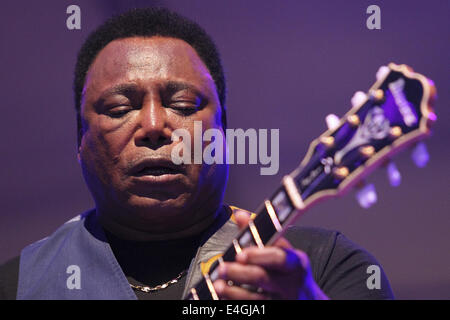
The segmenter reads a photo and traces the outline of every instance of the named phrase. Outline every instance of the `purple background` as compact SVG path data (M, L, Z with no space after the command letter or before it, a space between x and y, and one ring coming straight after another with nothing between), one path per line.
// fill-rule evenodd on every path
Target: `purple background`
M24 246L49 234L65 221L92 206L93 202L85 186L76 157L75 113L71 88L76 53L88 33L113 13L121 12L133 6L156 3L173 9L197 21L212 35L221 51L228 81L228 119L230 128L280 128L280 170L277 176L259 176L259 166L232 165L226 199L228 203L252 210L277 186L283 175L295 168L305 154L309 142L325 130L324 117L330 113L342 115L349 109L351 95L357 90L366 91L374 81L374 75L379 66L389 62L406 63L435 81L439 95L436 111L439 117L433 135L428 144L431 160L426 168L418 169L411 163L409 153L399 154L397 164L403 175L403 184L398 188L390 188L381 169L369 179L377 185L379 202L368 210L360 209L350 191L348 196L323 203L311 209L299 223L339 230L374 254L387 272L397 298L427 299L432 298L450 298L449 173L449 85L449 1L260 1L77 1L1 1L0 38L2 136L1 179L0 262L17 255ZM71 31L66 28L66 7L74 3L81 7L81 30ZM365 9L373 3L381 7L381 30L367 30Z

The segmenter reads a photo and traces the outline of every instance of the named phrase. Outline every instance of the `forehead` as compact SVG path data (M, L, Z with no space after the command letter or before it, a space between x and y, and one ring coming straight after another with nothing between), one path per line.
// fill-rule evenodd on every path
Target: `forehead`
M145 84L149 82L155 82L167 80L176 80L194 84L201 90L207 91L216 86L206 66L192 47L184 41L179 39L163 37L132 37L113 41L101 50L88 71L85 84L84 93L97 92L119 83L131 82Z

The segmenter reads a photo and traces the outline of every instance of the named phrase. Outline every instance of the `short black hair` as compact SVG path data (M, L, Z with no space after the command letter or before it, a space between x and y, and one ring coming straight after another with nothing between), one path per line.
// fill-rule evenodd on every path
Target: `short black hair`
M88 70L98 54L106 45L114 40L139 36L146 37L159 36L177 38L183 40L195 49L197 53L207 67L215 83L222 110L222 125L225 130L227 124L226 117L226 83L222 64L219 53L211 37L207 34L205 30L195 22L165 8L156 7L148 8L133 9L122 14L109 19L90 34L79 51L75 68L74 83L73 87L77 117L78 147L80 146L82 137L81 110L81 104L82 92Z

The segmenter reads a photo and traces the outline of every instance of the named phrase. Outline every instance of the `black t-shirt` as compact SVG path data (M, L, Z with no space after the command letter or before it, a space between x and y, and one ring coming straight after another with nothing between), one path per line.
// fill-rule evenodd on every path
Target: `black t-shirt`
M109 243L115 256L130 284L142 286L155 287L176 278L181 273L188 270L191 261L194 257L201 242L202 238L198 236L178 240L145 242L125 241L118 238L109 232L105 231ZM186 278L186 272L177 283L171 285L164 289L155 291L148 293L138 290L133 290L139 300L158 300L181 299Z
M340 233L317 228L292 227L287 230L285 236L291 243L295 247L306 252L310 260L314 278L318 285L330 299L392 299L393 295L388 280L376 259L365 250L356 245ZM154 286L161 284L174 278L182 271L188 268L191 260L194 256L200 241L197 237L186 239L162 242L140 243L121 240L107 233L107 238L116 257L130 283L139 285ZM19 268L19 256L0 266L0 299L16 299ZM165 299L163 300L181 299L186 277L185 275L177 283L157 292L147 293L134 290L138 299L142 300ZM368 285L368 280L371 275L368 268L373 265L379 266L381 271L379 289Z

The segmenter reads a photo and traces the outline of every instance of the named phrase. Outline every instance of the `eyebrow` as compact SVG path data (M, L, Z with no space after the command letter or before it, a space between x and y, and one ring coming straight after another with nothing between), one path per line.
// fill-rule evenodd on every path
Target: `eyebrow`
M172 93L178 92L179 91L186 90L191 91L202 98L205 98L205 94L203 93L201 89L197 88L196 86L185 82L179 81L167 81L164 86L164 89Z
M103 100L110 96L115 95L125 95L139 91L139 86L134 83L126 83L124 84L119 84L112 87L102 92L98 100L99 101Z
M138 85L134 83L126 83L122 84L118 84L102 92L98 100L97 101L105 100L108 97L114 95L129 95L130 93L134 93L140 91L140 89ZM205 97L205 94L198 88L194 85L181 81L167 81L162 85L162 89L168 90L169 92L173 93L184 90L188 90L193 92L203 98Z

